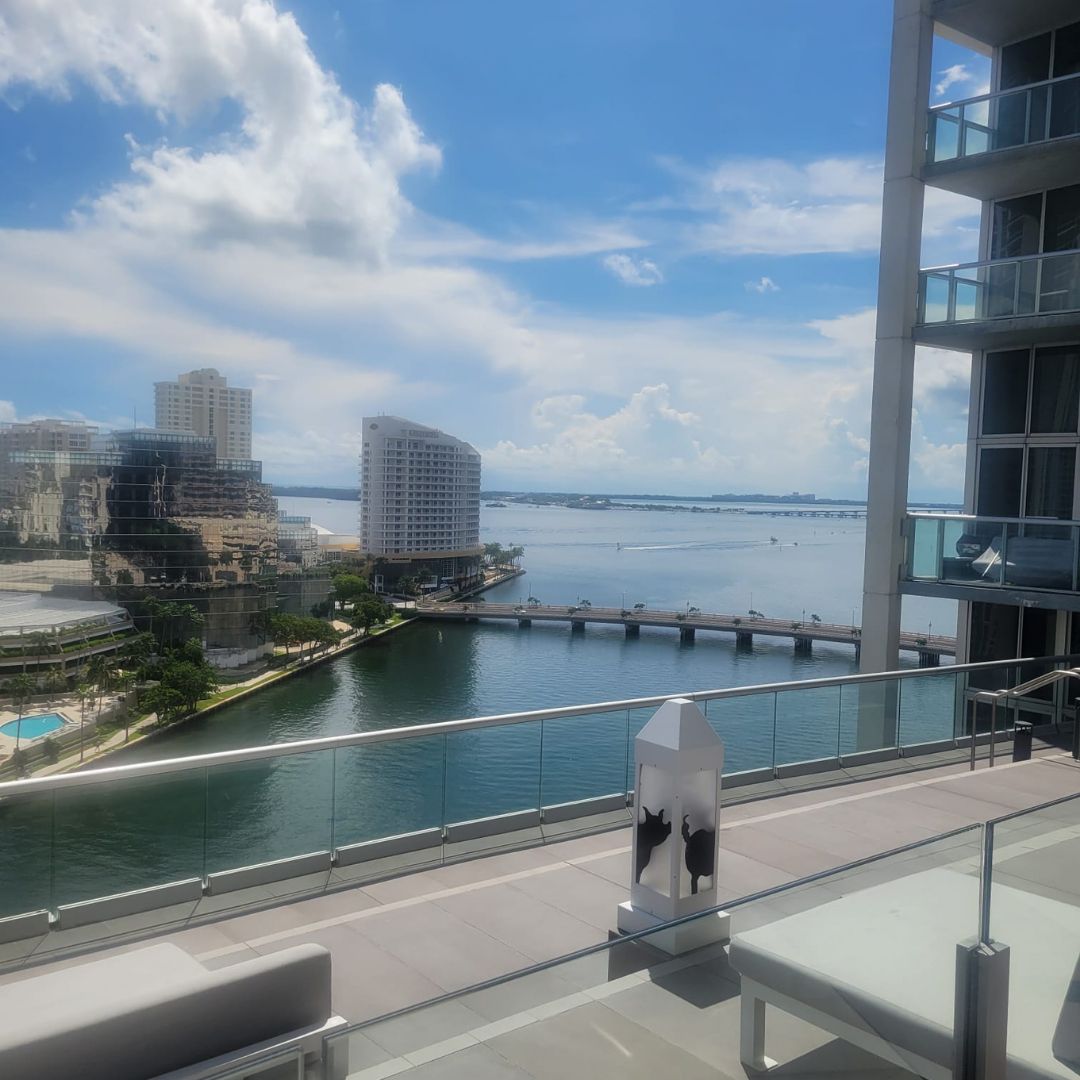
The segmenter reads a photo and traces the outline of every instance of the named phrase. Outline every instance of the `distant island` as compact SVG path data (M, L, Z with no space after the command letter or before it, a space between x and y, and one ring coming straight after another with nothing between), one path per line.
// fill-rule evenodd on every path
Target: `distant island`
M707 495L626 494L603 493L589 494L566 492L514 492L502 490L481 492L481 498L506 504L521 503L532 505L557 505L583 509L608 509L637 501L661 503L774 504L813 507L845 506L866 507L866 501L840 498L821 498L812 493L794 492L782 495L755 493L742 494L730 493ZM911 501L910 506L928 509L961 510L961 504Z
M350 501L356 501L360 498L358 489L302 485L290 485L272 484L272 492L274 496L316 498Z

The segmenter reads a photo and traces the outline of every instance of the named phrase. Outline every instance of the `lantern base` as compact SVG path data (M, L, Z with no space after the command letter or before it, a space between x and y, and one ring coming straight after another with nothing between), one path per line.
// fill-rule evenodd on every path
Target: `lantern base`
M679 955L710 945L729 941L731 916L725 912L716 912L653 934L647 939L648 943L672 955ZM664 925L667 921L632 905L628 900L619 905L617 920L618 931L623 934L632 934L650 930Z

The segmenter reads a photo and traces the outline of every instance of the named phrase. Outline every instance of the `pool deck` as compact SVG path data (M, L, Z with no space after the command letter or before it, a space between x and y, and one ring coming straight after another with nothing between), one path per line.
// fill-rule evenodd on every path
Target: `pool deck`
M630 833L626 825L585 835L414 869L387 866L382 880L357 880L364 867L341 868L315 877L202 900L196 903L0 946L0 984L140 946L149 940L174 942L209 967L223 966L303 942L318 942L333 952L333 1008L350 1021L362 1021L609 940L615 933L616 909L629 893ZM1068 754L1050 749L1023 763L1003 762L990 771L982 761L976 773L957 762L916 772L871 774L840 784L810 787L774 781L763 797L724 807L721 824L719 901L730 900L947 831L1080 791L1080 768Z
M25 746L49 735L77 729L78 723L77 711L73 716L71 710L61 707L53 708L35 710L21 717L23 725L21 737L18 741L14 734L7 734L3 729L7 724L17 722L19 718L17 712L9 709L0 709L0 758L5 758L15 750L17 744ZM64 721L63 725L37 735L29 734L31 721L38 717L57 715Z

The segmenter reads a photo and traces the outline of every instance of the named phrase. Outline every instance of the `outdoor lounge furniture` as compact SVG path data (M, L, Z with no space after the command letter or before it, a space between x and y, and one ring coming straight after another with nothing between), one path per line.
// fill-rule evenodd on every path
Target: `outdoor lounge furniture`
M279 1045L302 1045L306 1051L318 1051L322 1034L345 1023L331 1012L330 951L314 944L301 945L211 971L174 944L160 944L0 985L0 1076L31 1080L77 1075L82 1080L140 1080L178 1071L186 1078L201 1075L200 1064L221 1064L254 1049Z
M1073 546L1070 540L1044 537L1018 536L1008 538L1005 547L1004 583L1008 585L1042 588L1055 588L1070 587L1072 582ZM971 569L976 576L996 582L1002 575L1002 542L998 537L989 542L984 551L971 562Z
M733 937L729 960L741 976L741 1059L751 1069L764 1070L772 1064L765 1056L765 1004L770 1004L929 1080L952 1080L956 945L975 938L978 907L978 878L955 869L944 868L925 871L849 894ZM1080 1064L1069 1056L1076 1042L1063 1036L1058 1023L1080 991L1073 973L1080 951L1080 907L995 882L992 892L992 935L1010 948L1008 1047L1010 1080L1080 1077Z

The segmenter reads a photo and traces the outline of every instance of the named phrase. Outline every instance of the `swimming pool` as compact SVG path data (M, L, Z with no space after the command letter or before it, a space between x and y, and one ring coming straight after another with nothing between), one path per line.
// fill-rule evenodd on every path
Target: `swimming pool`
M19 737L23 740L31 740L42 737L63 727L65 723L64 718L56 713L49 713L23 717L21 721L21 729L19 720L13 720L0 725L0 734L6 735L13 738Z

